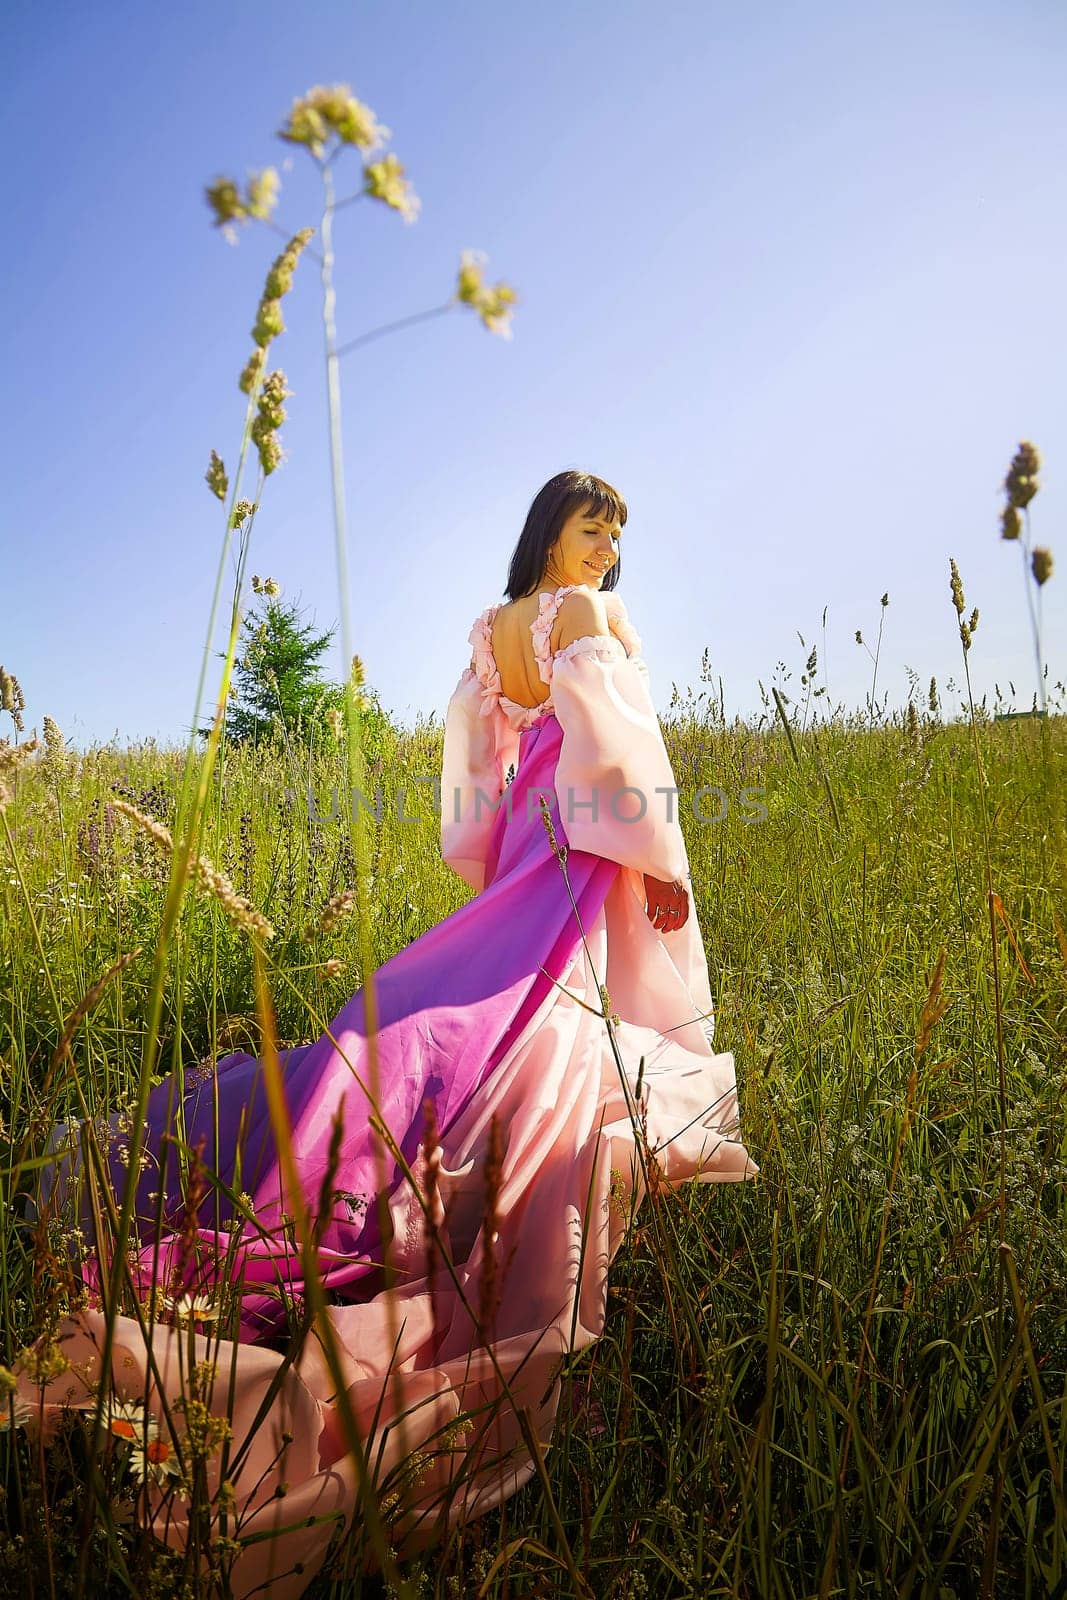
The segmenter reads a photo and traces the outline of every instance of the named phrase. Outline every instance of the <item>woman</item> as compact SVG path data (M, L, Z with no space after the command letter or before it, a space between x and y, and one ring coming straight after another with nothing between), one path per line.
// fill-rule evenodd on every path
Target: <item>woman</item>
M625 502L599 477L564 471L535 496L510 564L506 601L481 612L468 636L474 651L447 708L441 786L443 855L477 896L386 963L345 1006L319 1040L279 1055L303 1207L314 1217L332 1351L309 1336L294 1367L268 1347L304 1294L294 1203L256 1059L241 1052L223 1059L206 1082L183 1082L184 1137L224 1188L184 1203L161 1132L173 1125L174 1079L153 1091L147 1124L151 1165L138 1187L142 1279L179 1281L193 1323L224 1284L241 1293L241 1342L196 1343L219 1369L211 1410L232 1410L234 1439L253 1438L232 1481L230 1532L250 1542L235 1555L233 1592L296 1596L323 1559L330 1523L299 1527L311 1518L358 1511L360 1478L345 1430L354 1418L377 1475L391 1535L415 1549L438 1525L486 1512L532 1475L532 1437L547 1445L558 1401L560 1357L595 1340L604 1326L607 1268L623 1237L630 1198L644 1195L648 1162L665 1182L742 1180L758 1171L739 1139L733 1056L712 1051L712 1002L671 771L634 629L616 593ZM148 1322L159 1377L152 1377L138 1325L122 1318L111 1366L123 1397L179 1393L182 1332ZM91 1378L103 1322L90 1311L68 1333ZM177 1544L185 1537L181 1504L173 1494L157 1526ZM153 1219L160 1194L168 1228L161 1248ZM254 1535L272 1527L293 1530L257 1543ZM284 1516L272 1495L285 1482Z

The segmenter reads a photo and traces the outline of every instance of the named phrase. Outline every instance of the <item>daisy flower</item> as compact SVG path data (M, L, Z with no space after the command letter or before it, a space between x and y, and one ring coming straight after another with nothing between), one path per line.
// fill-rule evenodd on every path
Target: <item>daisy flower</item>
M34 1409L15 1393L0 1399L0 1433L25 1428L34 1416Z
M104 1420L107 1431L122 1442L138 1446L143 1445L146 1439L151 1440L158 1436L158 1424L154 1416L147 1412L142 1402L137 1401L129 1402L109 1399L106 1407Z
M139 1437L132 1450L130 1458L130 1468L138 1483L144 1483L147 1478L159 1486L164 1486L169 1478L180 1479L182 1475L176 1448L171 1440L157 1433L154 1437L150 1436L146 1441Z
M176 1298L168 1298L166 1303L179 1325L185 1325L190 1322L211 1322L217 1320L220 1314L219 1309L206 1295L185 1293Z

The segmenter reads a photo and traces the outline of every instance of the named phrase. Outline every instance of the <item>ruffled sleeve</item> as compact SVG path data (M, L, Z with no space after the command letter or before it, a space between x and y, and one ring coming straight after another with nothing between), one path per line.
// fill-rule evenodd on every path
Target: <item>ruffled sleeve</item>
M636 629L630 621L627 609L622 599L611 590L603 595L612 631L623 645L627 655L637 663L647 680L647 667L642 656L642 642Z
M639 654L640 641L617 601L611 612L614 637L588 636L575 640L552 657L552 701L563 732L555 784L561 819L570 847L597 854L664 881L688 877L688 857L678 817L678 789L650 693L647 669Z
M461 675L445 715L441 781L441 848L444 861L476 891L484 887L486 859L498 801L504 790L508 766L517 762L519 737L502 708L499 681L489 647L492 607L478 618L469 634L476 670L469 668Z

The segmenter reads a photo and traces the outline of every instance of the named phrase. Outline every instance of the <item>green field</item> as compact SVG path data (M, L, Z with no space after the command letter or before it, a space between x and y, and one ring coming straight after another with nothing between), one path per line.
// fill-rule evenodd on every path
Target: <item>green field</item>
M737 1059L744 1137L762 1172L753 1184L687 1187L645 1203L612 1273L607 1333L572 1365L547 1473L494 1513L404 1571L409 1595L703 1596L1067 1596L1064 1381L1067 1364L1067 933L1063 864L1065 717L949 719L924 696L907 717L839 717L816 724L725 725L714 695L679 696L663 725L679 783L695 893L718 1008L716 1044ZM147 747L73 754L55 740L40 763L23 765L1 820L0 1060L7 1195L0 1214L5 1365L78 1299L61 1222L33 1234L20 1224L20 1200L55 1119L132 1103L147 1039L159 1033L158 1071L258 1042L250 940L210 894L187 895L154 990L154 953L167 899L170 858L108 803L120 798L171 825L184 754ZM364 910L309 942L299 937L328 899L353 882L354 858L343 819L308 823L307 770L288 749L224 747L210 780L200 849L275 927L266 968L282 1043L315 1038L360 982L365 960L378 964L462 903L467 891L440 861L428 793L419 825L402 825L389 809L368 830ZM76 1418L46 1449L20 1426L4 1431L0 1593L46 1596L207 1593L136 1528L133 1481L113 1451L102 1459L87 1523L88 1435ZM440 726L402 730L377 717L366 731L367 782L391 793L412 774L439 770ZM763 789L767 820L750 822L734 804L719 823L698 823L687 801L699 785ZM309 1591L317 1596L396 1593L396 1580L358 1576L358 1550ZM50 1068L65 1022L110 967L139 947L72 1029L69 1060ZM324 819L332 785L346 788L341 755L314 759L311 783Z

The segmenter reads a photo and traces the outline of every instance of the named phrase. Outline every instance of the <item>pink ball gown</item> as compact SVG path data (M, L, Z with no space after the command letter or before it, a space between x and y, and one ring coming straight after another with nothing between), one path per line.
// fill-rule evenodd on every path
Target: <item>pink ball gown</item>
M543 1447L549 1443L559 1395L561 1357L594 1341L604 1329L607 1271L624 1235L631 1196L646 1193L634 1116L639 1086L647 1150L666 1184L744 1180L758 1171L740 1139L733 1055L715 1052L708 971L695 909L679 932L657 933L645 912L643 873L665 881L689 876L675 786L634 628L615 594L605 594L612 635L582 637L553 654L549 634L566 587L541 594L531 639L549 700L529 708L505 697L491 646L492 605L472 626L473 665L463 672L447 709L441 784L442 854L477 895L375 972L377 1101L365 1019L365 989L355 993L318 1040L279 1055L305 1203L314 1210L329 1172L331 1125L340 1108L343 1120L318 1257L347 1398L381 1482L416 1449L419 1463L387 1502L391 1533L410 1552L444 1524L484 1513L522 1485L535 1469L519 1410ZM298 1596L322 1562L333 1525L360 1515L358 1476L338 1412L338 1389L314 1334L270 1396L282 1356L263 1342L303 1288L298 1253L285 1235L286 1193L257 1060L240 1051L218 1062L213 1081L182 1083L186 1141L204 1140L205 1164L252 1198L255 1229L223 1204L218 1233L214 1198L200 1207L199 1243L228 1251L228 1272L243 1274L242 1337L236 1342L195 1335L197 1353L218 1365L211 1409L232 1414L234 1446L251 1439L235 1475L231 1537L249 1538L230 1574L234 1595ZM189 1333L149 1321L155 1375L137 1321L120 1317L111 1367L120 1395L152 1399L155 1384L176 1397ZM172 1078L152 1092L147 1127L152 1164L139 1183L143 1269L159 1246L149 1242L161 1142L178 1086ZM75 1317L65 1332L87 1388L74 1395L69 1372L47 1386L48 1402L84 1403L99 1372L100 1313ZM159 1259L172 1262L180 1221L181 1193L164 1172L170 1228ZM171 1496L157 1531L179 1546L185 1536L181 1501ZM385 1121L411 1172L410 1180L372 1127L371 1109ZM486 1224L486 1171L494 1138L494 1214ZM424 1102L432 1103L438 1144L426 1149ZM605 990L622 1072L601 1013ZM383 1255L395 1270L395 1286L381 1287ZM541 814L545 800L562 863Z

